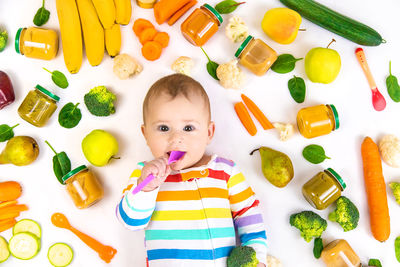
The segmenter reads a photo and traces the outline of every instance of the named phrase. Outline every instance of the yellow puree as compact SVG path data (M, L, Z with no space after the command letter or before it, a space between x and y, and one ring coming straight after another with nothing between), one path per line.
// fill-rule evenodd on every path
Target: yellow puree
M334 115L330 107L323 105L319 105L311 107L304 108L299 111L297 115L297 124L300 132L303 136L307 138L311 138L323 135L328 134L335 129L335 122Z
M276 60L277 58L277 53L270 47L260 39L252 39L247 45L242 52L240 56L240 64L244 66L257 75L260 76L264 75Z
M346 267L350 266L359 267L361 266L360 259L348 243L348 242L342 239L338 239L333 241L326 246L323 250L321 256L327 267Z
M53 30L33 27L22 29L20 37L20 52L27 57L48 60L53 59L56 55L58 51L58 37L57 33Z

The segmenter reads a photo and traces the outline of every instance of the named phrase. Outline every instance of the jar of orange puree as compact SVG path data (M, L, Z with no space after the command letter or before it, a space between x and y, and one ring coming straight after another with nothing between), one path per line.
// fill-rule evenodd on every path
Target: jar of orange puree
M220 14L214 8L207 4L203 4L200 8L195 9L189 16L181 25L181 31L183 35L188 41L194 45L201 46L205 44L218 30L219 26L222 24L223 20Z
M333 131L339 129L339 120L338 113L334 105L324 105L320 105L304 108L299 111L297 115L297 124L299 131L304 137L308 138L312 138L328 134Z
M15 40L15 49L18 54L24 55L27 57L46 60L50 60L54 58L57 54L58 50L58 35L54 30L34 27L27 28L20 28L17 32Z
M347 241L343 239L337 239L325 246L321 254L321 258L325 263L327 267L361 267L360 257L357 255Z

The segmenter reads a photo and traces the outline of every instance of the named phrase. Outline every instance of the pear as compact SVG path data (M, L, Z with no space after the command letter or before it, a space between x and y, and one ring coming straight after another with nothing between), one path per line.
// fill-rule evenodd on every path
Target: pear
M263 174L268 181L272 184L277 187L284 187L291 181L294 176L293 166L291 161L289 157L285 154L267 147L261 147L254 150L249 154L252 155L256 151L260 152L262 163L262 170Z
M23 166L28 165L35 161L39 153L39 147L36 141L32 137L26 136L16 136L8 140L5 148L0 155L0 164L8 164L10 163L17 166Z

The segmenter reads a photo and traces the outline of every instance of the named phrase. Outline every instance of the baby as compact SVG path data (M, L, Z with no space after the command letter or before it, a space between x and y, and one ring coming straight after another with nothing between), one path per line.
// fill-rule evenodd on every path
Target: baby
M145 229L145 236L148 266L172 267L183 266L195 267L218 266L225 267L231 250L237 245L235 228L240 239L240 245L254 247L259 262L258 266L265 266L267 256L266 235L262 216L258 207L259 202L234 162L217 156L204 154L213 137L216 125L211 120L210 104L207 94L200 84L188 76L175 74L160 79L152 85L145 98L143 105L143 124L141 130L155 159L139 164L137 169L132 173L129 183L117 208L117 216L124 226L133 230ZM156 177L136 194L132 193L133 189L152 173ZM172 150L185 152L184 156L177 161L168 165L168 159Z

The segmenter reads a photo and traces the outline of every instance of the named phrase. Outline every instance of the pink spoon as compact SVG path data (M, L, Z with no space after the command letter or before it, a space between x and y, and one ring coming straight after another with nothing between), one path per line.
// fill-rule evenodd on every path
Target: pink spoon
M139 192L149 183L155 178L154 175L150 174L132 191L132 194L135 194ZM185 153L186 152L178 151L171 151L168 161L168 165L169 165L177 161L182 158Z
M383 96L379 91L378 89L368 66L364 52L362 48L357 48L355 52L356 54L357 59L361 66L367 79L372 92L372 100L373 106L376 111L380 111L384 110L386 106L386 102Z

